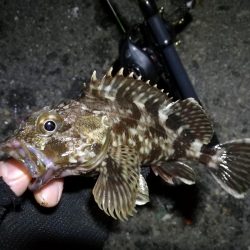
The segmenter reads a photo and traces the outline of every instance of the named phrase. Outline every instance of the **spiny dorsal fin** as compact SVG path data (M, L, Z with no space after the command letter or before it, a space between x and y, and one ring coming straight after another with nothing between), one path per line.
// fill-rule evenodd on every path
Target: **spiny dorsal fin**
M123 69L120 69L118 73L114 76L112 76L112 67L106 74L102 79L98 80L95 73L92 75L89 87L89 93L96 97L109 99L113 101L122 102L134 102L138 107L145 108L149 112L153 114L157 114L158 110L161 105L165 106L172 102L172 98L168 97L168 95L164 93L157 89L156 85L152 86L143 81L140 77L134 78L134 74L130 73L127 77L123 75Z
M197 138L201 143L205 144L209 143L213 134L213 129L211 123L202 107L199 104L199 103L192 98L187 98L189 99L182 100L172 103L167 106L162 106L159 110L159 121L162 126L172 130L180 137L183 142L191 142Z
M97 80L96 71L94 70L91 77L91 82L96 82Z

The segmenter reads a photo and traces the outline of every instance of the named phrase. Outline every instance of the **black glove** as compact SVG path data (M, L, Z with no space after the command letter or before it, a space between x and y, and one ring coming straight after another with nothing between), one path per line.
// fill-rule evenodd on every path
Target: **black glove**
M60 203L54 208L44 208L38 205L33 198L32 194L28 191L22 196L22 200L15 195L3 181L0 176L0 250L14 250L44 249L63 249L67 248L72 249L101 249L108 236L108 232L110 228L112 219L105 215L98 207L94 201L91 192L94 181L84 177L70 177L65 179L64 190Z

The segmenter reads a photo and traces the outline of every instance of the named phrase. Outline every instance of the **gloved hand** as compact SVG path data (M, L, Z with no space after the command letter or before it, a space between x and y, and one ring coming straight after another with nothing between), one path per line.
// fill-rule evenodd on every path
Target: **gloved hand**
M12 160L5 163L0 161L0 174L5 182L17 196L22 195L26 190L31 180L31 178L27 170L23 165L16 161ZM58 179L51 182L40 190L34 193L34 197L39 204L45 207L53 207L59 203L62 194L63 186L63 179Z
M12 160L7 162L0 162L0 250L6 250L13 249L17 250L42 249L66 248L75 249L91 248L92 249L101 249L104 242L107 237L112 220L105 215L97 206L94 201L91 192L95 180L83 177L70 177L65 179L65 186L63 196L62 192L64 184L62 179L55 180L34 194L35 202L30 191L25 192L31 179L26 169L18 162ZM17 197L22 195L23 199L21 201Z

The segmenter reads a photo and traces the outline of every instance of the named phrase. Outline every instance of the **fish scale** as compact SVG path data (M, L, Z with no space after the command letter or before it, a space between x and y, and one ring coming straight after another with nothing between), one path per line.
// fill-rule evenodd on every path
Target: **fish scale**
M34 191L56 178L65 177L71 175L80 175L87 174L93 179L93 172L98 175L93 191L94 198L99 207L108 215L121 220L125 220L136 212L136 205L143 205L149 202L149 193L146 181L140 172L144 164L150 165L154 173L160 177L167 183L172 185L183 183L190 185L195 183L195 172L186 162L201 162L209 171L218 183L230 194L237 198L243 198L250 186L250 139L243 139L231 141L212 147L207 146L213 136L213 130L210 120L201 106L192 98L176 101L150 84L133 75L124 76L122 68L114 77L111 68L102 78L98 80L95 70L90 81L81 97L53 107L47 107L33 114L12 137L0 145L0 150L24 164L33 178L29 188Z

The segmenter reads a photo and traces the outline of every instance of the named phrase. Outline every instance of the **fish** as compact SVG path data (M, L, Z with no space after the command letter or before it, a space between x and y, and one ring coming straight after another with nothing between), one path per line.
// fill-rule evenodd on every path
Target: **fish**
M115 75L111 67L99 80L94 71L82 94L78 98L67 101L51 107L47 106L31 115L12 136L0 144L0 151L24 164L33 178L28 188L33 191L38 190L53 179L74 175L85 175L96 179L92 192L96 203L105 213L115 219L126 220L135 214L137 205L144 205L150 201L148 186L142 171L144 166L150 166L153 173L163 179L167 184L174 185L181 183L191 185L195 183L196 175L192 167L194 163L201 163L227 193L237 198L243 198L250 187L250 138L233 140L213 146L208 145L214 133L212 124L202 106L193 98L174 101L172 97L160 90L155 86L132 73L125 75L122 67Z

